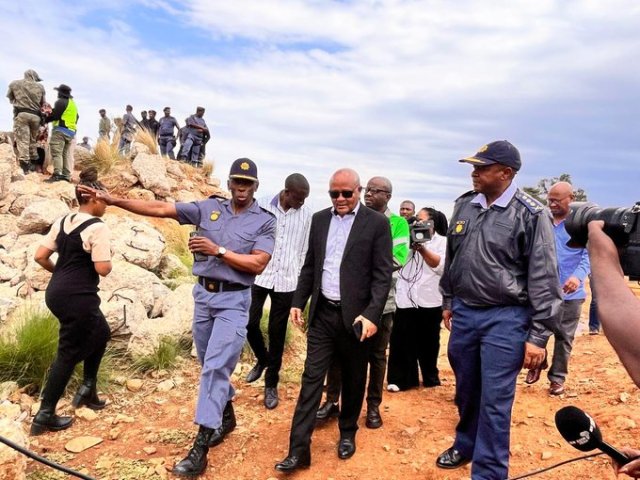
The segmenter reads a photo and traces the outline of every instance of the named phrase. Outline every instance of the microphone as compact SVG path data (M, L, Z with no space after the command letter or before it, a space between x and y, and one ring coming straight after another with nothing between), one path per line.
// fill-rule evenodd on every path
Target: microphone
M572 446L581 451L590 451L596 449L600 450L608 455L620 465L624 465L632 460L623 453L612 446L603 441L601 432L592 417L580 409L574 406L567 406L557 411L555 417L556 427L565 440Z

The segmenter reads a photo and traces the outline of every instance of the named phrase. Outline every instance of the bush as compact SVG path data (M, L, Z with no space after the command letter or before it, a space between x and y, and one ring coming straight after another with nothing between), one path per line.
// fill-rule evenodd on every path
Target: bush
M24 311L13 333L6 335L0 339L0 382L7 381L16 381L20 386L33 385L40 390L45 382L50 367L56 355L58 344L59 321L47 310L35 309ZM108 350L103 359L99 373L98 385L103 387L107 384L112 363L112 356ZM70 382L71 388L79 385L82 380L82 363L77 368Z
M152 370L165 370L174 368L176 366L178 357L189 353L191 346L191 342L185 339L177 339L170 337L162 337L158 345L151 354L138 357L133 360L132 368L137 371L144 372Z
M155 136L151 132L144 128L139 128L135 133L134 137L134 141L145 145L148 149L150 154L158 154L158 145Z

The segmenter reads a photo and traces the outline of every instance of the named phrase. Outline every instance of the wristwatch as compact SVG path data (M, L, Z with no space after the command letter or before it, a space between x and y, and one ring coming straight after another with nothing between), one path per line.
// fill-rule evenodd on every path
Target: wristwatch
M215 256L219 258L225 255L227 252L226 248L222 246L219 246L218 252L219 253Z

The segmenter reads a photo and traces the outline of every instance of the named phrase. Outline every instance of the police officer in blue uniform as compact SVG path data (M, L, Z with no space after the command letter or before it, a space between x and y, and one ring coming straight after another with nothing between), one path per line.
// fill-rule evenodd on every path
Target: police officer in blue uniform
M194 254L193 274L199 279L193 290L195 305L193 325L193 337L202 369L195 418L199 428L194 444L187 456L174 467L173 473L182 476L198 476L206 469L208 448L219 444L235 426L235 417L231 402L234 392L229 380L241 353L245 339L251 296L250 288L256 275L262 272L270 260L275 240L276 221L273 215L260 207L253 197L258 185L257 168L254 162L242 157L232 163L228 183L231 200L215 196L201 201L186 203L117 199L104 192L88 188L78 187L83 193L137 214L176 219L182 224L192 224L197 226L196 234L189 239L189 248Z
M446 327L451 330L448 354L456 379L456 403L460 416L454 444L439 456L436 463L439 468L457 468L472 461L472 479L504 479L508 477L510 421L517 376L521 368L534 368L543 361L545 344L549 334L545 328L551 325L561 303L551 216L541 204L517 188L513 180L521 165L520 155L516 147L506 141L496 141L484 146L473 156L460 160L473 165L472 179L474 190L457 198L447 237L447 252L444 272L440 285L443 296L443 319Z

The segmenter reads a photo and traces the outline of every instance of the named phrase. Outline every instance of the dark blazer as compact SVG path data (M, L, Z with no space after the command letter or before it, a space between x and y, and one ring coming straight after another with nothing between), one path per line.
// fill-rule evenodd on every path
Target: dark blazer
M392 240L389 221L387 217L360 204L346 244L340 268L340 286L343 321L349 330L357 315L361 315L378 325L390 290L393 269ZM310 230L309 246L304 264L301 271L291 307L303 309L311 296L309 323L313 322L321 290L322 272L325 258L327 238L332 214L332 207L313 214Z

